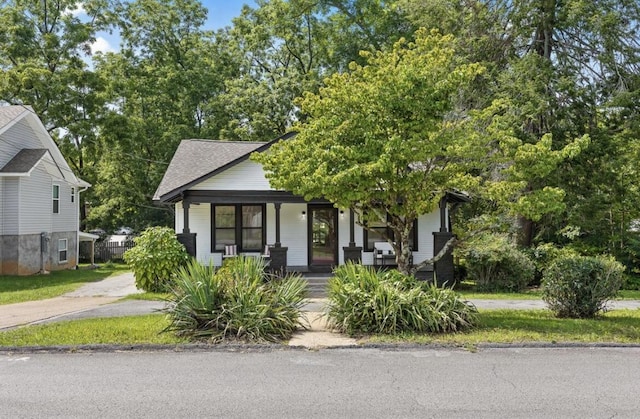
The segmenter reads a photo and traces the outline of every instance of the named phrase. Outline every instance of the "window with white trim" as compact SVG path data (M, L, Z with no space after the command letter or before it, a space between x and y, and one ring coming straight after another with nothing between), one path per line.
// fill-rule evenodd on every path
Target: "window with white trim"
M66 239L59 239L58 241L59 263L63 263L67 262L68 254L68 240Z
M54 214L58 214L60 209L60 186L58 185L53 185L52 194L53 207L52 209Z

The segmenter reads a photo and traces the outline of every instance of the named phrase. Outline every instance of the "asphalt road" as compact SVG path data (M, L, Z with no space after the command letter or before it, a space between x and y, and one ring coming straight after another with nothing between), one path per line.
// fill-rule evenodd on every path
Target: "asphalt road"
M181 418L221 417L226 418L401 418L406 417L519 418L524 417L567 418L635 418L640 416L640 348L483 349L476 353L456 350L422 348L414 350L338 349L316 351L288 350L188 352L116 352L106 353L0 354L0 418L23 418L45 417L90 418Z

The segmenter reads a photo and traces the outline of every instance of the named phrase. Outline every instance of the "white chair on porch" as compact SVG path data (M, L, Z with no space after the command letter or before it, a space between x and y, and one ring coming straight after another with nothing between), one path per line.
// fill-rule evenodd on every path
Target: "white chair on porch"
M237 249L237 245L225 245L224 253L222 257L223 257L223 259L229 258L233 258L238 256Z

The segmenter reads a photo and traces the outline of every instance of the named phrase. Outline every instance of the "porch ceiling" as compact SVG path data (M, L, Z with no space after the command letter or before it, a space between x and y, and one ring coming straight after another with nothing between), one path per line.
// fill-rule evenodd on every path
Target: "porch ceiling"
M193 204L200 203L235 203L239 204L246 203L306 203L330 204L330 202L324 199L315 199L307 201L302 197L287 191L279 191L227 190L188 190L183 192L182 196L175 199Z

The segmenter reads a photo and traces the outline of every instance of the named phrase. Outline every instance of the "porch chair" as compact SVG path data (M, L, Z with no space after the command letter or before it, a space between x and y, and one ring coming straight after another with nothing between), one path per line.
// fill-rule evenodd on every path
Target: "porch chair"
M386 242L374 242L374 249L373 258L374 266L395 265L396 256L393 248L390 243Z
M264 251L262 255L261 256L266 259L270 258L270 245L266 244L268 245L265 245Z
M224 258L222 259L236 257L238 256L237 249L237 245L225 245L224 253L222 257Z

